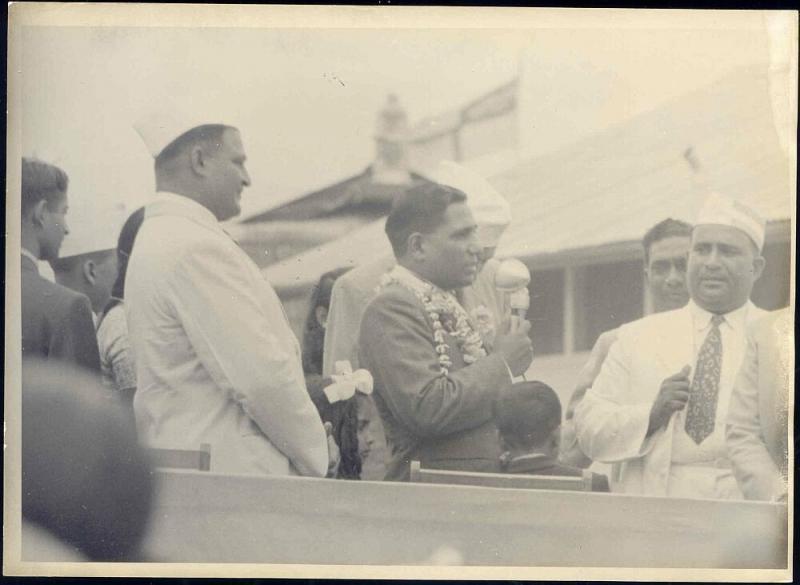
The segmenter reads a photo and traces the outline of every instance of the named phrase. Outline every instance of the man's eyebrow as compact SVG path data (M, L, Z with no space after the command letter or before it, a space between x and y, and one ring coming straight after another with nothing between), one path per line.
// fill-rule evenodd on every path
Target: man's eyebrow
M469 233L473 232L477 230L477 225L473 225L471 226L467 226L459 229L454 232L454 235L460 235Z

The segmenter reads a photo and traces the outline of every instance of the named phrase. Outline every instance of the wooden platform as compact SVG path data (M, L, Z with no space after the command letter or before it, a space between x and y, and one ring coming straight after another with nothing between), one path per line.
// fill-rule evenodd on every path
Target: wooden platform
M464 565L517 566L778 569L787 567L787 510L786 505L638 497L620 495L476 487L224 475L189 471L160 471L159 495L147 548L158 559L168 562L417 565L427 562L434 551L443 545L456 552Z

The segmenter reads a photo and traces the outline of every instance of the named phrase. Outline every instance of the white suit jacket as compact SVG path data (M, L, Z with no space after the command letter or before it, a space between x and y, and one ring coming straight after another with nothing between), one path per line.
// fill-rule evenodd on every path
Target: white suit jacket
M216 472L324 476L329 462L325 430L305 387L298 342L291 330L278 297L252 261L224 231L209 210L186 197L161 192L146 208L145 220L137 236L126 276L125 305L131 343L136 360L138 388L133 402L141 441L154 447L196 449L203 443L211 444L211 469Z
M358 337L361 319L367 305L376 295L376 288L380 283L381 277L394 267L396 262L394 256L387 255L358 266L339 277L335 282L332 290L324 341L323 358L323 375L328 376L334 373L335 363L342 360L350 361L353 368L358 368Z
M770 314L756 323L749 332L747 352L735 385L729 408L726 431L727 445L736 478L746 498L756 500L770 500L787 492L788 458L788 417L790 411L794 349L792 313L789 308Z
M694 372L695 362L691 301L685 308L651 315L622 326L619 330L617 341L613 344L596 380L576 409L575 420L580 447L592 460L620 464L614 468L619 475L614 483L625 493L666 496L672 452L674 415L665 428L657 431L645 441L651 407L664 379L679 372L685 365L690 365ZM748 302L745 320L749 322L766 312ZM726 408L722 399L719 408Z

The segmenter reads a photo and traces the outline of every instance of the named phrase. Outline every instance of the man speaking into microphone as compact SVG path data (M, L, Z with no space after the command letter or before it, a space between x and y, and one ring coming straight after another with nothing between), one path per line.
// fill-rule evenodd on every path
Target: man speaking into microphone
M534 358L526 321L513 325L508 332L498 331L490 344L472 322L456 291L469 287L475 281L482 264L482 248L477 233L477 225L463 192L443 185L427 184L413 189L396 201L385 225L398 264L383 279L381 292L368 304L361 322L359 341L359 365L372 372L375 382L375 403L382 419L391 456L385 479L408 480L410 462L417 459L425 467L490 472L499 470L500 446L491 414L495 398L511 389L513 378L525 372Z

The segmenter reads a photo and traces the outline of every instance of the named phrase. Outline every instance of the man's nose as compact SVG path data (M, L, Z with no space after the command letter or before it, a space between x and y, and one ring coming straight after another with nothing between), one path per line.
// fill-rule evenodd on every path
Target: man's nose
M247 187L251 186L251 179L249 174L247 170L243 168L242 181L243 185Z
M482 258L483 249L480 244L476 235L474 235L469 239L468 249L469 253L477 256L480 258Z
M716 267L720 267L720 256L719 251L715 246L710 252L707 257L706 262L706 266Z
M673 286L677 285L684 281L685 277L684 273L680 269L673 265L670 269L666 279L666 283Z

